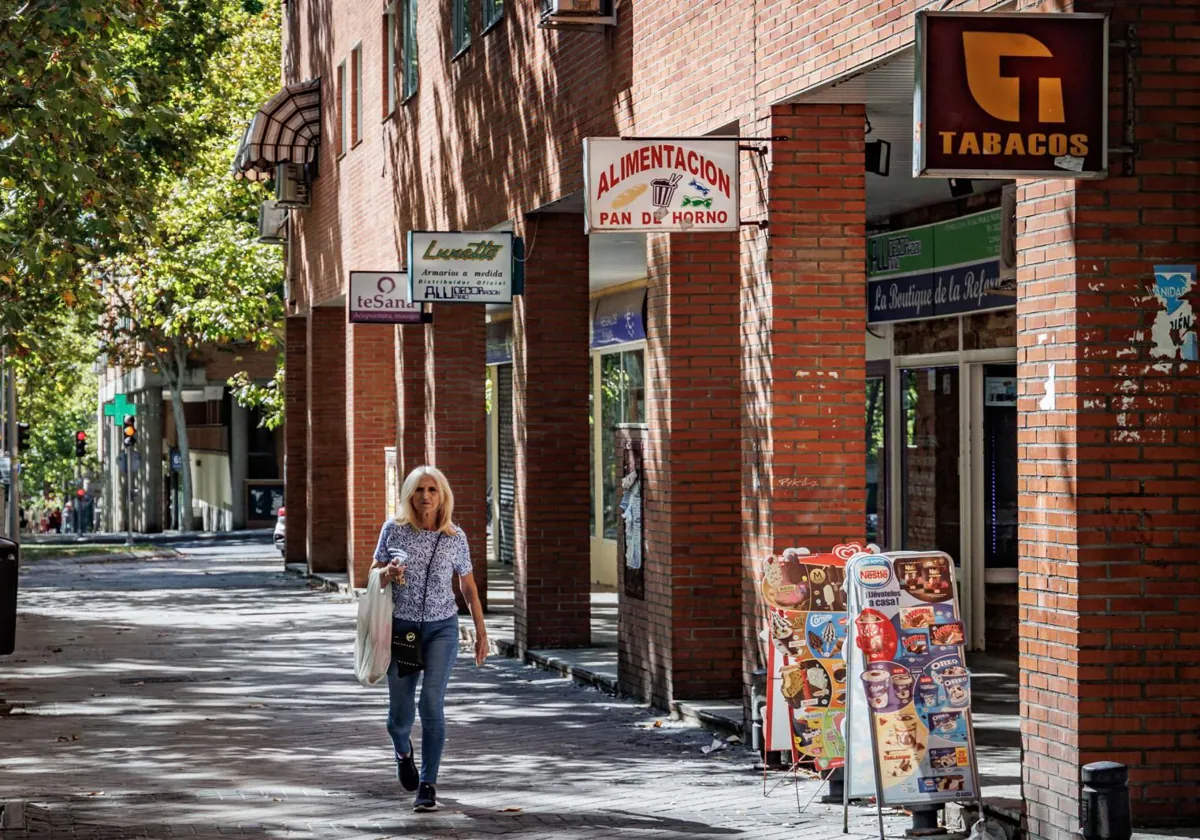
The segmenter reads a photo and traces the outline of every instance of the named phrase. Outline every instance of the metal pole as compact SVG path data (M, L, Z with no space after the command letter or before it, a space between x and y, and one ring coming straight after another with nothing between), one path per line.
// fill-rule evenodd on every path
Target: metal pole
M131 506L132 472L131 446L124 446L125 468L125 513L126 535L125 545L129 546L133 545L132 535Z
M7 400L2 397L6 395L7 369L7 355L5 346L0 343L0 414L7 417ZM3 531L5 535L16 540L8 524L8 507L7 500L11 487L0 486L0 499L3 503L3 510L0 514L0 522L3 526ZM4 453L8 455L9 439L7 433L7 426L5 422L0 430L3 434L4 446L0 448Z
M9 533L12 540L19 541L19 496L20 492L19 461L20 456L17 432L15 372L9 363L7 370L7 437L11 451L11 465L10 492L8 501Z

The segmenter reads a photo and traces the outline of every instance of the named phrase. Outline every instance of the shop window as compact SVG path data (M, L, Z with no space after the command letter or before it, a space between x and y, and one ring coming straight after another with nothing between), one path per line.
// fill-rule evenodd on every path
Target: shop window
M638 349L601 355L601 418L603 497L603 537L610 539L616 538L620 512L618 502L620 467L617 457L614 430L620 424L644 424L646 419L645 403L644 350Z
M452 41L453 53L456 57L466 50L470 45L469 18L467 6L467 0L452 0Z
M483 31L486 32L492 27L499 23L502 18L504 9L504 0L482 0L483 20Z
M1016 569L1018 565L1018 461L1016 392L1016 365L989 365L984 367L984 414L983 418L984 470L984 552L986 569Z
M906 323L897 323L894 327L895 351L897 355L908 355L945 352L956 352L959 348L959 316L946 317Z
M963 327L963 350L975 350L1016 347L1016 314L1014 309L980 313L964 316Z
M406 101L417 93L419 83L418 70L417 21L418 7L418 0L403 0L402 7L403 51L403 96Z
M874 376L869 371L866 383L866 439L867 511L866 534L868 542L883 546L887 544L886 500L887 495L886 422L886 375Z

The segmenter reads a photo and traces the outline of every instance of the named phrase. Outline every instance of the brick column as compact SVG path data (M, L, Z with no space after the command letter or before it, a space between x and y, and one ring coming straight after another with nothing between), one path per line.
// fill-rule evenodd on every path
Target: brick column
M582 646L590 644L589 446L588 399L590 388L587 336L589 308L588 239L583 230L583 218L572 214L539 214L522 220L527 253L525 294L514 303L513 401L516 474L515 526L516 540L514 569L516 642L522 654L527 649Z
M348 564L352 585L360 587L365 585L380 531L386 516L386 472L385 449L396 441L396 413L394 328L378 324L347 324L346 330L346 401L348 470L347 475L347 514Z
M741 636L742 632L740 476L741 472L739 282L739 235L706 233L652 237L649 262L647 371L648 437L645 449L645 532L647 543L644 601L621 597L620 674L631 692L664 707L676 699L727 698L741 694Z
M743 550L745 615L757 617L746 623L743 648L746 684L753 669L765 665L766 648L757 635L762 625L756 580L766 556L796 545L823 552L839 543L864 540L866 512L865 389L866 328L864 107L856 104L778 105L770 113L770 135L790 138L772 143L768 188L769 237L757 232L747 232L745 285L742 301Z
M486 330L484 306L475 304L445 304L435 306L434 323L425 326L424 374L425 428L427 460L445 473L454 491L455 499L454 520L465 531L470 545L475 579L485 609L487 604L486 497L487 483L485 386ZM413 447L418 429L405 432L405 438L413 437Z
M397 415L395 440L399 478L401 483L412 469L427 462L426 429L425 325L400 325L395 327L395 370Z
M344 572L347 567L347 471L346 332L345 311L340 307L313 307L308 316L308 364L306 370L308 403L307 446L307 556L311 572Z
M1107 180L1023 182L1018 193L1018 312L1021 697L1024 795L1029 836L1062 840L1077 836L1080 817L1080 767L1103 758L1128 764L1135 824L1193 821L1200 815L1200 551L1200 366L1183 358L1184 321L1192 320L1197 288L1172 313L1155 294L1154 265L1196 265L1200 256L1200 171L1195 144L1199 135L1200 39L1193 2L1160 0L1137 4L1055 3L1056 11L1113 12L1114 38L1123 37L1120 24L1137 23L1140 48L1137 84L1139 156L1134 177L1125 177L1115 156ZM1120 108L1120 89L1113 83L1112 108Z
M285 423L284 427L286 532L285 551L286 563L307 563L307 451L308 441L307 358L307 317L290 317L285 319Z

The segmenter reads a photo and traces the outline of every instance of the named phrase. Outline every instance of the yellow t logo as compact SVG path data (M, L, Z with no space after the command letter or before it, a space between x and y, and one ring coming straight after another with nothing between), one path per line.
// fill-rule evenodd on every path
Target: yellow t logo
M1001 76L1001 59L1007 57L1054 57L1049 49L1040 41L1028 35L1017 33L979 32L963 32L963 39L968 85L972 95L980 107L995 118L1011 122L1020 122L1020 82L1018 78ZM1038 79L1038 120L1044 123L1057 123L1066 122L1061 78L1043 77Z

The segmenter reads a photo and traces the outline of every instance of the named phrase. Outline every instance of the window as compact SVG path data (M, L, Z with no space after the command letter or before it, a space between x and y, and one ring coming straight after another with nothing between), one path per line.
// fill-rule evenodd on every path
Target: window
M482 0L482 9L483 31L486 32L500 21L503 15L504 5L504 0Z
M417 6L418 0L403 0L402 12L403 38L403 96L406 101L417 93L419 81L418 74L417 21Z
M470 45L469 17L467 6L467 0L453 0L452 29L452 38L453 52L456 57L464 52Z
M614 436L614 428L620 424L640 424L646 422L644 369L644 350L638 349L601 355L601 392L603 508L603 537L610 539L616 539L620 515L618 496L621 466L618 460Z
M337 142L337 153L339 157L345 154L349 146L347 129L348 121L348 88L346 84L346 65L344 61L338 65L336 73L337 99L336 117L338 125Z
M362 110L361 106L362 94L362 47L360 42L351 50L350 124L351 147L357 146L362 138Z
M395 110L397 94L396 86L397 76L396 23L396 7L394 3L385 10L382 25L382 54L383 58L382 79L382 89L383 93L382 106L382 116L385 118Z

